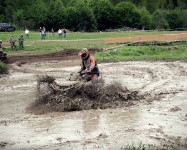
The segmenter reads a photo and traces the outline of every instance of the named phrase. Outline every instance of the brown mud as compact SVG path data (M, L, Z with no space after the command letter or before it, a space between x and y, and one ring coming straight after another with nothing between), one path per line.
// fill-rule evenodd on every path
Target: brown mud
M138 91L131 91L126 88L123 88L121 84L119 82L115 82L109 85L105 86L104 87L103 82L102 80L86 82L81 81L78 83L67 86L58 85L53 77L46 76L42 76L38 81L38 98L31 105L28 109L31 113L35 113L36 114L40 113L45 113L48 111L57 111L61 112L66 111L77 111L93 109L102 109L113 108L111 109L117 108L126 107L133 104L134 103L129 103L129 101L137 101L144 98L144 96L139 94Z
M64 54L63 59L59 56L53 57L49 55L43 60L40 56L20 57L12 57L12 61L8 64L10 68L10 74L1 78L0 79L0 149L6 150L35 149L39 150L64 149L69 149L73 150L82 149L100 149L109 150L125 148L126 144L137 146L141 143L148 145L153 145L162 148L163 145L171 145L182 150L187 150L187 103L186 99L187 95L187 63L180 61L167 62L151 61L137 61L110 63L98 63L101 74L100 79L105 81L103 86L99 89L103 92L96 93L92 92L95 87L91 84L79 84L75 81L69 81L70 74L80 69L80 60L75 52L74 56L65 55L63 52L59 54ZM38 80L39 76L46 76L53 77L46 80ZM37 97L39 100L43 98L43 103L36 102ZM101 100L102 105L93 100ZM62 107L64 102L68 107ZM77 106L79 99L81 105ZM44 95L49 95L44 99ZM41 90L38 92L39 86ZM61 98L55 98L61 96Z
M63 60L68 60L79 59L78 52L80 51L76 50L64 50L60 52L51 53L43 55L34 55L38 53L38 51L30 51L30 52L29 54L27 50L26 52L27 52L26 54L28 55L24 56L8 56L8 64L11 64L16 62L27 63L38 62L45 61L60 60L58 61ZM97 52L101 51L101 49L89 49L89 51L92 55L93 54ZM41 54L41 51L40 52Z

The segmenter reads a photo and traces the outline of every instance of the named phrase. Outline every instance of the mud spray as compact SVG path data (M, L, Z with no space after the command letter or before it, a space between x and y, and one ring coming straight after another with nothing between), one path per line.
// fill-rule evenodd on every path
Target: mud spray
M56 111L60 112L67 111L78 111L92 109L102 109L122 107L131 105L134 103L130 103L128 102L138 100L143 98L144 97L137 92L139 91L131 91L126 88L123 88L121 84L119 82L115 82L109 85L105 86L103 85L104 81L100 79L97 83L93 82L81 82L77 83L67 86L63 86L56 83L54 77L44 76L38 79L37 83L38 95L36 100L29 106L27 110L30 112L37 114L41 114L46 113L52 111Z

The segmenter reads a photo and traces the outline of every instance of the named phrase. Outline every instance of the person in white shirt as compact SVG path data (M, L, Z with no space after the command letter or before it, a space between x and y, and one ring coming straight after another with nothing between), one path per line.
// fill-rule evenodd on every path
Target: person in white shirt
M27 28L25 31L26 36L26 40L28 38L29 40L29 30Z
M62 38L62 33L61 29L58 30L59 36L59 38Z

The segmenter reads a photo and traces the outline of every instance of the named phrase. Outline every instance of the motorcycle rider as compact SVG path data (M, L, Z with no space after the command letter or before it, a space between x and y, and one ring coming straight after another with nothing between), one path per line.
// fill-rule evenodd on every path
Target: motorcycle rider
M99 72L98 66L96 61L94 57L91 55L89 53L87 48L83 48L79 53L79 54L81 57L82 61L81 70L79 71L80 75L87 74L88 76L87 81L94 80L98 80Z

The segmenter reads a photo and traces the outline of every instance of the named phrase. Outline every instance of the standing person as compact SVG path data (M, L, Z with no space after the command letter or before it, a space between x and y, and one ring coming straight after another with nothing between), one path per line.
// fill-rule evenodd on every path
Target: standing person
M26 35L26 40L28 38L29 40L29 31L26 27L25 33Z
M81 75L83 72L88 74L88 76L87 81L94 80L98 80L99 73L99 69L98 68L97 63L94 57L90 55L87 49L88 48L84 48L80 51L79 55L81 56L82 62L81 70L79 71Z
M58 30L59 36L59 38L62 38L62 33L61 29Z
M19 49L24 49L23 44L24 41L23 36L21 33L20 36L18 40L19 42Z
M66 36L66 30L64 28L63 32L64 34L64 39Z
M39 28L40 36L42 36L42 28L41 27Z
M44 35L46 36L46 28L43 26Z
M41 32L42 38L41 36L41 40L44 39L45 39L45 33L43 29Z
M51 32L51 36L55 37L54 36L54 29L52 28Z
M11 35L9 42L10 42L12 51L15 49L16 50L17 50L16 47L15 42L16 44L16 40L15 40L13 35Z

